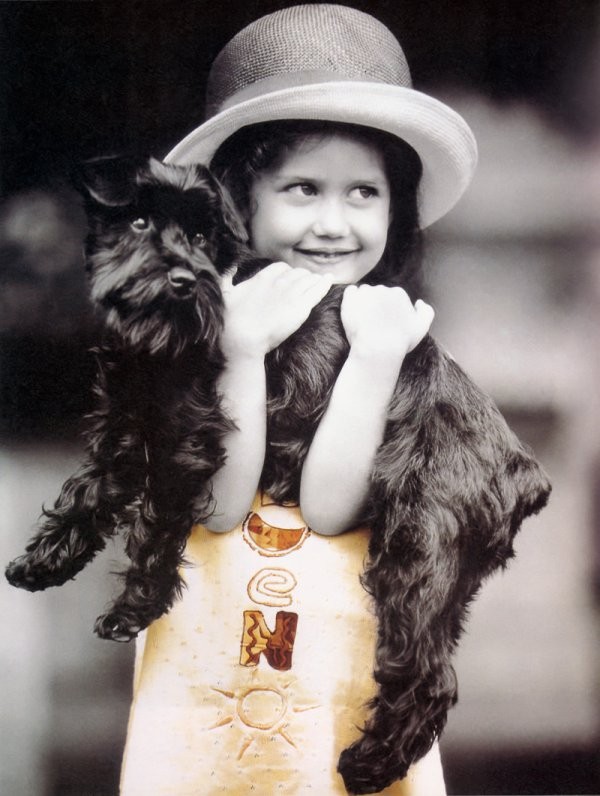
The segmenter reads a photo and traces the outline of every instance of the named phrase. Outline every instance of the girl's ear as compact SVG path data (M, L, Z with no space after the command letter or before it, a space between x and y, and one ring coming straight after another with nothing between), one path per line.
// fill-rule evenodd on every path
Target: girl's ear
M135 196L137 188L136 176L144 166L148 165L148 158L137 157L105 156L82 162L72 171L72 184L87 199L96 204L111 207L125 206L131 203Z

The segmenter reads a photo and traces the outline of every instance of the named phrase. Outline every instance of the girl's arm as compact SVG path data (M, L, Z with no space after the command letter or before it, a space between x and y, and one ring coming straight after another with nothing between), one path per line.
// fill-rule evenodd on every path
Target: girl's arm
M377 450L383 439L388 409L405 355L415 347L427 332L433 319L433 308L419 300L414 307L405 291L400 288L362 285L346 287L342 307L342 320L350 345L349 355L336 381L328 407L315 435L305 462L301 479L300 502L305 521L320 533L334 535L355 526L368 495L370 473Z
M236 429L225 436L224 444L228 454L225 463L212 479L212 493L215 509L206 526L213 531L225 531L234 527L242 520L252 504L263 467L266 443L266 383L264 356L300 327L316 304L324 297L331 285L331 279L278 262L268 266L250 279L235 286L229 280L224 284L225 320L221 343L227 363L218 383L224 410L236 424Z

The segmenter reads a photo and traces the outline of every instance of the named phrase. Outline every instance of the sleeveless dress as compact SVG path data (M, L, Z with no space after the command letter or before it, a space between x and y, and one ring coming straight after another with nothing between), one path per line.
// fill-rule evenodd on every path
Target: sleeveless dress
M369 596L359 583L370 532L364 527L334 537L320 535L307 528L297 507L276 505L260 493L243 523L228 533L216 533L195 525L187 544L183 575L188 587L168 614L153 623L138 643L133 697L121 781L121 796L210 796L224 794L265 796L346 794L343 781L336 768L340 752L359 737L366 715L365 703L376 691L372 675L376 622ZM411 794L423 759L404 779L381 792L385 794ZM435 765L427 796L445 794L438 753L434 746Z

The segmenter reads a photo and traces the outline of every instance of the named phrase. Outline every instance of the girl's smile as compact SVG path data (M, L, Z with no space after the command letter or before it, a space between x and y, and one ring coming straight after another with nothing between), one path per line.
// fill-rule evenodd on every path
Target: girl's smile
M250 238L255 251L261 256L285 262L292 266L332 276L335 283L354 283L371 271L379 261L385 248L390 217L390 188L380 153L369 145L346 136L336 134L324 138L317 136L310 137L270 170L261 174L252 184L251 195Z

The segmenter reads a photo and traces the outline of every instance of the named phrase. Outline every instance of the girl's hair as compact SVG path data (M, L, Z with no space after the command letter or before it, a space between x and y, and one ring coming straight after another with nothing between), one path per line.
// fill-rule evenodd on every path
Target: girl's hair
M251 217L250 196L252 184L262 173L276 167L288 153L305 143L308 138L327 138L333 135L341 135L373 147L381 154L391 193L391 223L384 252L378 264L360 282L368 284L400 285L405 288L413 300L421 293L422 236L419 226L417 193L422 171L420 158L412 147L397 137L376 129L351 124L314 120L286 120L261 123L240 129L221 145L212 159L211 168L214 174L229 190L236 205L247 223Z

